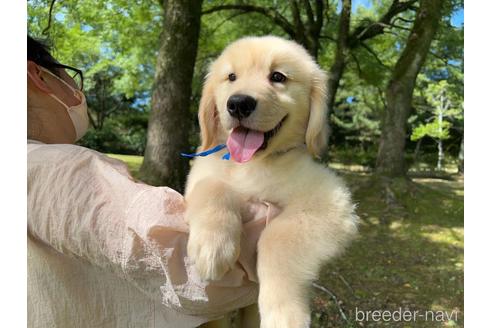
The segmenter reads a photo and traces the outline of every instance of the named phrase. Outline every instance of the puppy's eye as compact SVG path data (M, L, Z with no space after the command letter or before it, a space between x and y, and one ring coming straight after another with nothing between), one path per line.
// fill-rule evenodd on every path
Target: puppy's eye
M270 81L276 83L282 83L286 81L286 76L279 72L273 72L270 76Z
M234 73L230 73L228 76L228 80L232 82L233 81L235 81L237 77L236 76Z

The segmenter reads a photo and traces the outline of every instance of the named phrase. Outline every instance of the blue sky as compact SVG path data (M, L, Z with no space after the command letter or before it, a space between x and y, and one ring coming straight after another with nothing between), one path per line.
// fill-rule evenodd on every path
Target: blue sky
M451 20L452 25L455 26L462 26L464 22L464 10L462 7L461 9L453 13Z
M353 1L352 2L352 12L355 12L358 6L361 5L367 8L370 8L372 5L372 1L370 0L355 0Z

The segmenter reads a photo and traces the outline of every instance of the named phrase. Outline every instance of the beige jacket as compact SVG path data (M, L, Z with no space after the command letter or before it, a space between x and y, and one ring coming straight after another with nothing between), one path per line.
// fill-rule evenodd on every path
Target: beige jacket
M232 310L255 302L258 291L255 272L256 242L265 225L278 211L269 204L251 205L251 214L245 219L241 255L236 267L219 282L207 284L199 279L186 254L187 226L183 219L184 201L182 195L167 187L152 187L133 180L124 163L83 147L71 145L49 145L30 140L27 147L28 189L27 205L28 236L28 327L173 327L193 327Z

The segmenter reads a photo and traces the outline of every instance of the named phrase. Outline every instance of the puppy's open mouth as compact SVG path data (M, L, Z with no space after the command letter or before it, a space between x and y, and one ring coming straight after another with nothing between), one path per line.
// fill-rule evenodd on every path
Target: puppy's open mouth
M287 117L287 114L272 130L265 132L254 130L241 126L235 127L227 139L227 146L231 154L231 156L236 162L243 163L248 161L253 157L256 152L266 149L268 146L268 142L277 134Z

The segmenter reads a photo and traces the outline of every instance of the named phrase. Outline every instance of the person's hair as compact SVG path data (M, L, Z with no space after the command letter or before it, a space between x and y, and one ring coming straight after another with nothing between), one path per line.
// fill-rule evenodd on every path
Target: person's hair
M59 74L56 68L58 63L58 62L50 53L51 49L47 41L37 40L28 35L27 38L27 59L34 62L39 65L44 67L49 70L53 73L57 75Z

